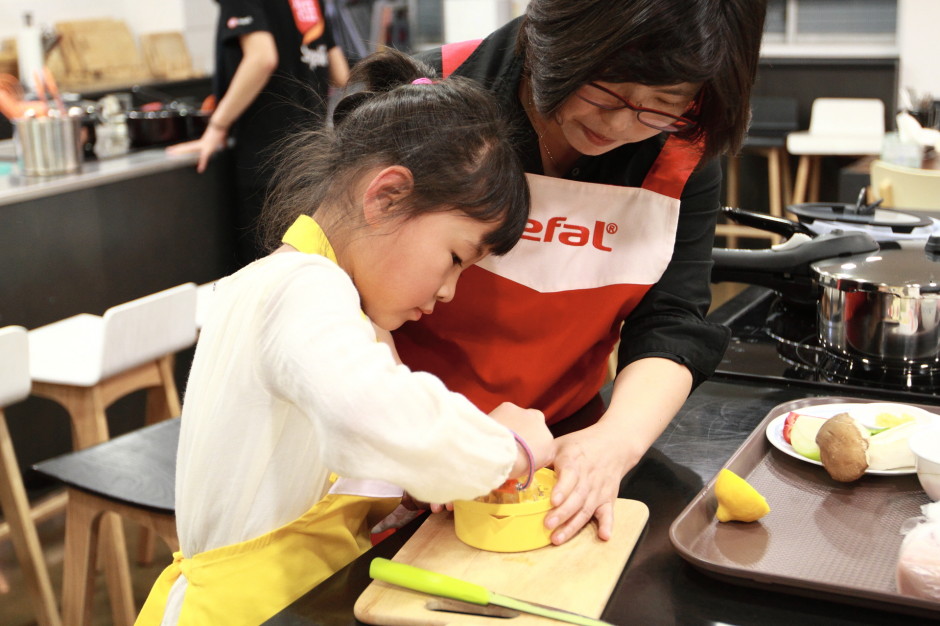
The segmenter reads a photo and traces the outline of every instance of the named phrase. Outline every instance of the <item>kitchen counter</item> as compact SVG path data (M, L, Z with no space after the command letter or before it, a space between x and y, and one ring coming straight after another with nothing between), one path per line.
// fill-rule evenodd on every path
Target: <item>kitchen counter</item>
M753 383L706 382L696 390L654 446L622 482L619 496L644 502L650 509L650 520L612 594L602 618L615 624L727 624L771 626L799 624L874 625L915 624L923 621L896 613L800 596L785 589L778 592L722 581L703 573L684 561L671 545L668 535L670 525L774 406L797 398L819 395L797 387L764 385ZM420 524L420 518L387 539L268 621L268 626L333 625L359 624L353 615L353 604L369 583L368 564L376 556L391 558ZM564 584L558 572L545 574L555 584Z
M7 163L9 172L0 175L0 207L11 204L79 190L182 167L194 167L199 155L168 156L163 148L135 151L123 155L99 159L85 160L79 173L43 177L25 176L20 173L17 165L13 140L2 140L0 144L0 165Z
M81 172L47 177L22 176L16 164L11 141L0 141L0 164L7 164L12 171L0 176L0 267L4 267L0 308L0 326L17 323L30 329L78 313L100 314L111 306L188 281L200 283L218 278L232 270L234 237L230 213L234 173L228 153L219 153L202 176L195 171L197 155L171 156L161 147L83 163Z

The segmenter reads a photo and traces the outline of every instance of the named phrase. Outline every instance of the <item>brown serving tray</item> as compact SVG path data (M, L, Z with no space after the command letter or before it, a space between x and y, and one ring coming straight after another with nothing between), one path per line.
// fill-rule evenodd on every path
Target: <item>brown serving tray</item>
M775 448L764 435L767 425L778 415L816 405L847 402L865 403L874 401L843 397L817 397L783 403L773 409L724 466L745 479L767 499L772 511L756 523L718 523L715 517L714 477L671 524L670 539L682 557L711 575L732 582L935 618L940 617L940 603L898 594L896 590L896 566L903 537L899 530L906 519L921 515L921 506L930 502L914 475L866 475L854 483L840 483L831 479L823 467L794 458ZM938 407L910 404L932 412L940 412Z

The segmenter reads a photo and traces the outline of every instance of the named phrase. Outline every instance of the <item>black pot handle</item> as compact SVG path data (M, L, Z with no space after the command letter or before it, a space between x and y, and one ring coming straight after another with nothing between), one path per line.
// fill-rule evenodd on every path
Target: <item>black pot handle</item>
M814 238L818 234L802 223L762 213L753 212L731 207L724 207L720 210L724 216L738 224L749 226L770 232L789 238L796 233L802 233Z
M764 286L775 290L786 298L796 302L811 303L817 299L818 290L811 264L822 260L877 251L880 245L868 234L863 232L837 230L782 248L758 250L713 248L712 255L714 263L711 278L712 282L734 282Z

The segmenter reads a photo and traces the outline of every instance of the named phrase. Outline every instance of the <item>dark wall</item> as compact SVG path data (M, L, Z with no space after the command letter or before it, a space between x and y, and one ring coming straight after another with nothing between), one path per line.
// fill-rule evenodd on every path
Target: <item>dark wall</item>
M893 130L899 90L899 59L805 59L765 58L760 61L757 80L753 92L755 96L791 97L797 99L799 128L808 129L812 102L817 97L851 97L880 98L885 104L886 130ZM767 197L767 164L765 159L746 152L742 158L740 200L741 208L766 212L768 208ZM838 201L840 197L855 196L858 190L839 190L840 169L855 161L857 157L834 157L823 159L820 196L821 201ZM795 178L797 158L791 156L791 176Z
M754 90L754 96L776 96L795 97L798 102L798 114L801 128L808 128L812 103L816 97L880 98L885 104L885 116L886 128L893 129L899 88L899 59L801 59L767 58L761 60Z

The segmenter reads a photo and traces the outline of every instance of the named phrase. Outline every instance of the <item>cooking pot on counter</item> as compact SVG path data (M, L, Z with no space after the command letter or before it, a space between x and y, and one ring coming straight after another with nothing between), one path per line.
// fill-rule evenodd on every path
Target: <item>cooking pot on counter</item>
M201 110L198 105L183 99L178 99L152 88L136 85L131 89L136 98L147 98L151 100L127 112L126 119L131 148L143 148L168 145L200 138L207 126L211 112Z
M713 249L713 282L733 281L770 287L798 306L811 306L816 309L818 339L827 350L840 356L894 365L934 366L940 364L940 235L931 235L926 238L878 242L867 232L834 230L819 235L805 224L736 209L725 209L725 213L733 220L790 237L786 242L769 250L739 250Z
M161 108L157 110L131 110L126 115L126 121L131 148L142 148L168 145L199 138L207 125L209 113L183 108L177 109Z
M824 347L850 358L877 357L887 362L906 363L921 363L938 360L940 356L940 236L932 235L926 241L912 240L882 243L880 251L813 263L811 267L822 290L818 308L819 339Z

